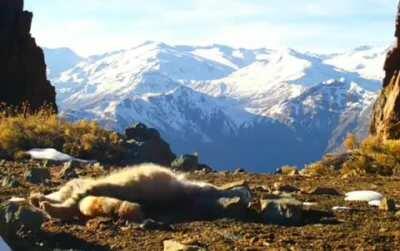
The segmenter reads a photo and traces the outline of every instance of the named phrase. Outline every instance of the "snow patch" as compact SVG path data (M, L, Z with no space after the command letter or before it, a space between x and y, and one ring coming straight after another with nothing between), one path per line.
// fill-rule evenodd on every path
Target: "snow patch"
M43 160L50 160L64 162L72 161L76 161L84 163L88 163L92 161L79 159L71 156L67 154L60 152L55 149L51 148L44 149L40 149L36 148L38 149L32 149L26 152L28 154L34 159Z
M346 196L345 201L365 201L369 202L374 201L380 201L383 199L383 195L380 193L373 191L354 191L352 192L346 193L345 196Z
M372 200L367 203L371 206L378 207L381 205L381 200Z

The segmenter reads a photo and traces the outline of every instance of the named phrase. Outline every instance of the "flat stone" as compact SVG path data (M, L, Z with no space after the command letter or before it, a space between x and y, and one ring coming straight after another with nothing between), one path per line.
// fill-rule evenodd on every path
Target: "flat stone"
M164 222L159 222L152 219L146 219L140 226L141 229L148 230L157 230L170 231L174 229L171 226L171 225L163 223Z
M225 184L219 187L220 189L224 190L228 190L239 187L246 187L248 186L248 182L245 180L241 180L239 181L234 182L226 184Z
M312 195L328 195L339 196L342 194L335 189L336 188L322 187L317 187L305 192Z
M174 240L167 240L163 242L164 250L165 251L205 251L208 249L194 245L188 245L178 242Z
M299 192L300 190L300 189L294 186L286 184L282 184L278 182L277 182L273 185L275 189L276 190L280 192L293 193Z

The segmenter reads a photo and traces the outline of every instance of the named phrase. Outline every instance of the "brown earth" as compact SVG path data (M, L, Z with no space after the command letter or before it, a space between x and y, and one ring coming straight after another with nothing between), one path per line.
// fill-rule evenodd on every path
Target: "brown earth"
M81 222L66 223L55 220L45 222L41 228L51 236L57 236L65 241L71 239L75 242L79 240L92 246L86 250L163 250L163 240L173 239L184 243L195 244L211 250L329 250L397 250L400 246L400 217L391 212L387 212L371 207L364 203L344 202L344 196L324 195L311 195L300 192L293 196L304 202L317 202L316 209L330 210L334 206L351 206L354 210L336 213L337 223L308 225L300 227L285 227L226 219L181 223L172 225L173 229L168 231L148 230L141 229L137 224L110 219L102 218ZM288 184L307 191L318 186L334 188L341 193L357 190L375 190L394 200L399 204L400 200L400 177L382 177L374 176L343 179L338 176L315 177L267 175L242 173L236 174L226 172L214 173L197 172L189 174L190 178L207 181L217 185L244 180L248 181L255 198L265 198L275 183ZM13 196L25 197L32 191L50 192L66 181L56 177L61 166L52 167L52 179L45 185L34 185L26 182L22 175L29 167L38 166L37 162L30 161L24 163L6 162L1 164L0 173L2 177L13 176L22 184L16 188L0 188L0 202L6 201ZM79 175L97 176L107 172L97 167L90 167L78 170ZM50 240L43 239L34 241L45 243ZM82 248L82 244L75 245Z

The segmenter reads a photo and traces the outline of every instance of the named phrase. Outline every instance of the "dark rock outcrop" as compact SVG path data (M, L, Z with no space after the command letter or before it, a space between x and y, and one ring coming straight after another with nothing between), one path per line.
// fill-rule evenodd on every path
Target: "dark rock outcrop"
M148 128L145 124L138 123L125 131L127 153L123 160L129 164L142 163L146 162L150 162L162 165L169 166L176 156L171 150L169 145L166 141L162 139L158 131L152 128Z
M1 0L0 3L0 95L0 103L6 103L7 105L18 106L25 102L29 104L31 109L35 110L44 105L50 105L53 109L57 110L55 100L55 89L46 78L46 66L42 49L36 45L35 39L31 36L30 32L33 14L23 10L24 0Z
M395 46L389 51L384 65L385 75L383 82L383 90L378 99L374 107L374 113L370 130L371 135L377 136L383 139L400 139L400 3L399 5L397 15L395 36L396 40Z

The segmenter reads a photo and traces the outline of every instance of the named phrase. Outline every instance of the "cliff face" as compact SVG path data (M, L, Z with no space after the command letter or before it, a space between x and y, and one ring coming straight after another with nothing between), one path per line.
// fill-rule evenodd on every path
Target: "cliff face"
M400 3L399 5L396 23L396 30L395 34L396 38L396 44L388 53L385 63L384 68L386 74L383 83L383 90L375 105L372 123L370 131L371 135L375 135L384 139L400 139Z
M33 110L45 104L51 105L55 109L57 109L55 101L55 89L46 78L46 66L42 49L36 45L35 39L30 35L31 24L33 16L31 12L23 11L23 0L1 0L0 3L0 96L0 103L4 103L17 106L24 102L28 102Z

